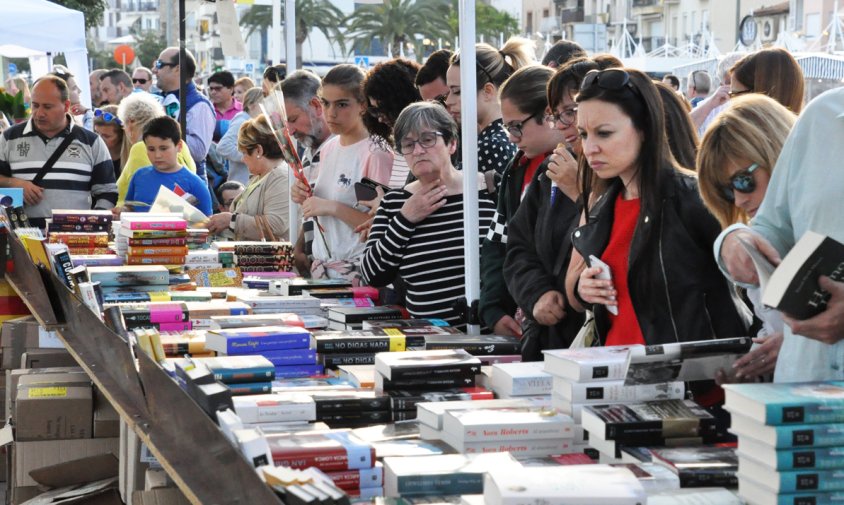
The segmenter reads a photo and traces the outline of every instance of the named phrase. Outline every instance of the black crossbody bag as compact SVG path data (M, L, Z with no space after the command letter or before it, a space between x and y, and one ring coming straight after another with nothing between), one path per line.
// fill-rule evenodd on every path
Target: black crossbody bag
M35 176L31 182L36 185L39 185L42 180L73 141L76 136L76 126L72 125L70 131L61 143Z

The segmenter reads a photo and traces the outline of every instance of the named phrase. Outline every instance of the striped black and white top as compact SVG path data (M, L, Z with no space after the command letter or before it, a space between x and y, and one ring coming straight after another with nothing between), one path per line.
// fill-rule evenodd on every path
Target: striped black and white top
M388 192L383 199L375 217L361 262L361 270L364 280L370 285L380 287L392 283L399 274L407 285L407 308L412 317L445 319L452 326L465 327L461 315L454 307L455 301L465 295L463 194L446 196L446 204L421 222L413 224L400 213L403 204L413 195L402 189ZM489 228L496 207L487 191L480 191L478 204L479 210L479 248Z

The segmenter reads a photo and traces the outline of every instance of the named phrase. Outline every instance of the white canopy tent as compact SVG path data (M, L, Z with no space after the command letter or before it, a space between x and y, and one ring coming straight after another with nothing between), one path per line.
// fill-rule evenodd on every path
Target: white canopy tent
M29 58L33 80L49 72L52 67L52 57L59 53L64 53L67 62L67 66L74 75L81 90L81 102L88 107L91 101L88 77L88 68L84 21L84 16L81 12L69 9L45 0L0 0L0 10L5 18L15 22L6 24L0 32L0 55L13 58Z

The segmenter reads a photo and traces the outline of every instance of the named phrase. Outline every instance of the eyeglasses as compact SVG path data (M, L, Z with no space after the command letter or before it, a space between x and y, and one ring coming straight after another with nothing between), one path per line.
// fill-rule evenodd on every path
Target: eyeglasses
M514 137L521 138L523 134L523 130L525 123L537 116L540 112L536 112L528 117L521 121L516 121L510 122L504 125L505 130L510 133Z
M146 84L148 81L148 79L142 78L133 78L132 81L133 83L138 84Z
M113 122L120 126L123 126L123 123L120 118L108 112L104 111L100 109L94 109L94 116L101 119L106 122Z
M630 82L630 76L626 71L616 68L601 70L592 70L587 73L582 82L580 89L581 92L585 91L594 86L597 86L602 89L609 91L620 91L626 88L630 90L636 95L641 98L642 96L639 90Z
M159 59L154 62L154 64L155 68L160 70L162 68L168 66L173 67L178 66L178 63L168 62L163 61Z
M569 127L577 120L577 107L572 107L559 112L551 113L544 115L544 121L548 123L553 129L558 123L563 127Z
M757 187L753 172L761 166L757 163L754 163L745 169L735 174L730 178L729 183L720 186L721 195L728 203L735 203L735 199L734 190L744 194L749 194L755 191Z
M424 132L419 135L419 140L414 140L405 138L400 142L399 147L400 152L404 155L408 155L413 153L417 143L424 149L432 148L436 143L438 137L443 137L442 132Z
M728 92L729 97L732 98L742 95L742 94L751 93L754 91L750 89L744 89L746 90L742 90L732 91Z
M448 91L444 93L434 97L431 101L431 102L438 103L443 106L445 106L445 103L449 95Z
M221 91L224 87L225 86L208 86L209 92L217 92Z

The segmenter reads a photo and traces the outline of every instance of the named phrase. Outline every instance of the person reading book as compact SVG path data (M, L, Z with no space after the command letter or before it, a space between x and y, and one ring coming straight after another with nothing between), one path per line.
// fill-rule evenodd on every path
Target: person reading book
M566 279L566 289L573 309L591 308L595 315L595 333L601 345L650 344L745 336L750 316L733 288L718 275L718 267L708 254L721 227L701 201L694 173L678 166L670 152L666 137L663 107L658 91L648 76L638 70L611 68L590 71L583 79L577 99L577 123L583 154L580 158L580 188L585 206L580 225L571 236L574 248ZM585 259L593 256L607 266L586 265Z
M179 193L188 193L197 199L194 206L207 216L211 214L211 197L207 186L200 178L178 162L178 154L183 145L179 124L168 116L153 118L145 127L142 138L152 165L139 169L131 178L126 196L127 203L132 203L133 210L143 212L149 210L162 186Z
M794 114L772 98L759 94L750 94L733 99L706 131L697 158L700 192L706 206L724 228L737 223L746 223L755 216L762 203L775 163L796 119ZM783 322L780 313L761 304L761 289L754 287L746 291L761 325L754 340L758 345L746 355L735 362L736 379L752 378L773 373L783 338Z
M844 226L840 223L844 211L844 173L839 169L844 152L844 87L827 92L813 100L800 115L783 147L768 185L764 200L749 225L737 224L725 229L714 246L714 252L724 273L737 282L752 286L758 283L756 267L741 240L754 246L775 265L809 229L844 243ZM802 321L785 316L784 338L774 375L774 382L791 382L844 379L844 283L822 275L819 279L820 288L830 295L825 310Z

